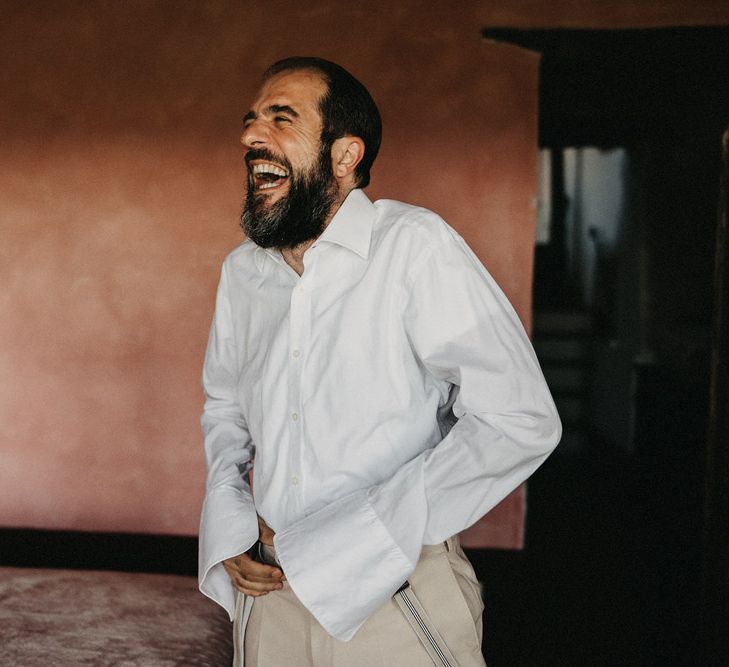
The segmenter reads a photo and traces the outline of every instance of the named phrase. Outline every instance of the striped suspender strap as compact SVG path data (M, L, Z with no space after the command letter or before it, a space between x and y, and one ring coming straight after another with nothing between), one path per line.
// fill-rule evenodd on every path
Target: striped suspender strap
M394 599L436 667L458 667L458 664L429 617L426 611L407 581L395 594Z

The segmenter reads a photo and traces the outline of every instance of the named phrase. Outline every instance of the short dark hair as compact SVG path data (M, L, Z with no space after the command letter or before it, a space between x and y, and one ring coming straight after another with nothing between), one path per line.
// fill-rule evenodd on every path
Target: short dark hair
M374 101L364 85L342 67L330 61L315 57L302 57L298 56L279 60L267 69L263 76L264 81L282 72L290 71L311 70L319 73L327 86L327 90L320 100L320 113L323 121L322 140L326 145L341 137L349 135L361 138L365 145L364 156L355 169L355 184L359 187L366 187L370 180L370 169L379 151L382 129L380 113Z

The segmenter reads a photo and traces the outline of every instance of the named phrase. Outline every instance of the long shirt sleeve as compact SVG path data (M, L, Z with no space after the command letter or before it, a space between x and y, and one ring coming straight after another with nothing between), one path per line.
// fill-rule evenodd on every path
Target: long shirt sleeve
M233 323L228 296L228 282L224 266L218 290L215 313L210 332L203 374L203 384L206 400L201 422L204 437L207 471L206 491L201 518L199 538L199 577L201 591L224 606L232 618L235 602L235 594L230 580L222 565L223 560L247 551L258 539L258 524L247 473L253 458L254 448L237 399L237 355Z

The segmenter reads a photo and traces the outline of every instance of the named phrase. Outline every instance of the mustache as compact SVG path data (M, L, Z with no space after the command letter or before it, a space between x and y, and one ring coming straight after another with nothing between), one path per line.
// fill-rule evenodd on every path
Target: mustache
M250 169L250 163L255 160L261 160L270 162L284 166L291 174L292 167L288 160L285 156L278 156L268 149L262 148L258 148L256 149L249 149L244 156L244 160Z

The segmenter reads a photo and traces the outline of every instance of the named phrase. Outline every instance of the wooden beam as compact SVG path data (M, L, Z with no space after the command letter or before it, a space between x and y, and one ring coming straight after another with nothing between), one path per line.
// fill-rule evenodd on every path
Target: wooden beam
M542 53L540 76L540 144L544 146L589 145L625 145L643 140L648 135L664 136L680 129L708 123L720 133L724 128L729 100L729 88L725 81L729 65L729 26L638 29L533 29L486 28L481 32L484 39L511 43Z

